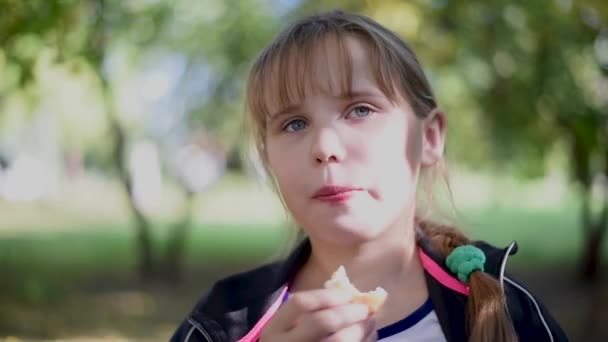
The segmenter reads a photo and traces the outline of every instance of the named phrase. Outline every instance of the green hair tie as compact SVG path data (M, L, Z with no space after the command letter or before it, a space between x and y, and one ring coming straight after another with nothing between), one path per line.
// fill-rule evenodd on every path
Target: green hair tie
M455 274L457 274L458 278L464 283L468 283L471 273L477 270L484 271L484 267L486 256L482 250L472 245L463 245L455 248L447 257L446 262L447 267Z

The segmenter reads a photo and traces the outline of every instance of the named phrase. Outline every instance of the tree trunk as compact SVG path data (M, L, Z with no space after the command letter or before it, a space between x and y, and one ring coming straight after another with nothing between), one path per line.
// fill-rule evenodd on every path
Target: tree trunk
M186 202L184 206L182 218L179 222L174 225L167 242L166 256L164 266L164 274L167 280L177 283L182 279L186 240L188 231L192 224L192 209L194 201L194 193L187 191L186 196Z
M95 10L95 15L89 39L90 45L85 53L90 61L100 79L105 113L110 126L110 133L114 141L114 147L112 153L113 162L118 172L118 178L128 197L129 208L136 225L136 242L138 253L138 271L142 280L148 280L154 275L154 266L152 254L151 236L149 223L134 201L132 183L126 165L126 134L116 117L116 110L110 84L103 71L103 64L106 54L108 35L106 5L106 0L92 0Z
M151 280L155 274L150 228L150 224L134 201L131 182L129 179L122 179L122 183L127 190L129 207L135 220L136 238L136 242L138 253L138 272L140 279L144 281Z
M588 315L583 326L583 341L608 341L608 325L606 324L605 313L608 306L608 289L599 282L594 284L593 284L591 288L587 287L586 288L590 301L590 307L587 315Z
M119 174L118 178L126 193L130 212L135 221L136 237L136 242L138 254L138 272L140 279L146 281L152 279L155 273L150 230L150 224L142 212L137 206L134 199L133 186L128 170L125 164L127 160L126 151L126 135L115 119L111 119L111 125L115 143L113 154L114 163L117 167Z
M581 276L584 281L596 281L598 277L601 263L603 241L608 227L608 186L606 190L607 195L605 196L601 214L595 220L590 206L591 196L591 192L590 188L586 187L583 196L582 219L584 232L583 251L581 267Z
M601 262L601 249L604 235L601 230L598 231L596 231L592 234L587 235L586 240L584 243L584 249L583 253L582 266L581 270L582 272L581 276L584 281L596 281L599 274L599 270Z

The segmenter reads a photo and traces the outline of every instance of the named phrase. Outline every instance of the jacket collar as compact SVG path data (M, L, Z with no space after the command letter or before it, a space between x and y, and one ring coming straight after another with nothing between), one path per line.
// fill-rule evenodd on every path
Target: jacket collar
M425 269L425 277L429 294L433 303L435 311L442 329L448 341L466 341L466 320L464 315L467 296L442 285L435 276ZM290 281L308 258L311 252L310 240L306 237L298 246L282 266L275 283L276 289ZM513 248L497 248L483 241L474 241L472 244L483 250L486 256L485 271L498 279L500 275L501 269L508 256L517 253L517 245ZM420 249L446 272L450 272L445 265L445 260L432 246L429 239L423 237L418 241Z
M292 279L298 271L308 259L312 250L309 238L304 238L298 245L285 261L281 263L275 279L273 283L273 288L278 289ZM484 254L486 255L485 272L490 274L498 278L500 274L501 269L504 259L510 255L516 254L518 248L516 243L514 248L509 249L509 247L502 248L498 248L484 241L474 241L472 244L483 250ZM445 264L445 260L432 246L428 239L423 238L418 241L420 248L448 273L449 271Z
M251 329L268 310L280 295L283 289L301 268L308 259L312 250L310 240L305 237L284 261L278 262L257 270L241 279L241 286L234 285L228 286L229 281L219 282L214 288L203 305L194 309L192 317L196 322L211 321L225 327L239 326L238 331L225 331L230 337L242 335ZM464 312L466 301L466 296L444 286L431 274L425 270L425 276L429 293L442 329L448 341L457 341L466 340L466 325ZM487 254L485 267L487 272L497 277L501 269L501 265L508 256L507 251L514 255L517 248L509 248L500 249L481 241L473 243ZM428 239L422 238L419 242L419 247L438 265L448 272L444 260L432 247ZM247 296L239 296L238 304L234 309L215 301L227 301L240 288L246 292ZM261 287L256 284L266 284Z
M279 288L283 286L293 279L298 271L299 271L306 262L311 254L312 250L310 239L307 237L300 242L283 263L281 263L273 283L273 288Z

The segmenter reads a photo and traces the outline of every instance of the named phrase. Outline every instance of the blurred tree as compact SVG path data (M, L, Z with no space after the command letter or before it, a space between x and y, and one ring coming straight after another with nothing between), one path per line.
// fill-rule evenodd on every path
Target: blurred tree
M286 13L287 8L283 8L279 1L231 0L227 1L215 0L202 1L194 0L172 0L172 16L159 40L167 47L184 55L188 60L183 80L176 91L191 95L185 99L185 106L188 113L186 120L189 126L205 128L216 133L227 148L228 166L241 167L239 150L248 142L243 137L243 128L240 118L243 109L241 96L244 77L251 59L263 46L276 30L282 13ZM175 279L179 276L191 212L185 209L183 219L175 227L168 239L166 266L169 276ZM202 80L190 79L190 75L195 75L203 73L206 81L202 89L192 84ZM190 191L185 191L185 197L192 201L194 194ZM198 93L193 94L190 88L199 89Z
M599 181L608 177L608 15L608 3L601 1L559 1L515 3L501 1L470 1L465 4L446 2L433 11L437 19L437 26L449 32L458 47L452 59L453 65L480 65L462 69L462 77L477 99L482 114L480 118L486 130L487 139L492 142L492 154L496 167L528 176L544 175L545 158L558 142L567 143L572 178L579 185L582 202L581 216L584 239L581 274L586 279L595 279L599 270L602 243L608 228L608 183ZM597 199L599 213L592 211L593 184L599 184L604 195Z
M544 176L547 156L564 142L568 148L570 174L579 187L582 200L581 212L584 241L581 274L586 279L594 278L599 271L601 249L608 227L608 143L608 2L599 0L524 2L472 0L464 2L437 0L330 1L310 0L301 3L294 15L314 12L320 9L342 8L366 13L395 31L413 45L437 90L439 100L449 113L449 158L476 168L492 169L500 173L513 173L526 177ZM593 200L593 185L598 183L603 195Z
M149 43L156 35L169 11L163 3L152 5L138 5L134 2L129 3L120 1L104 0L76 1L23 1L1 0L0 6L3 10L0 15L0 41L9 65L18 70L15 83L7 85L19 90L41 81L35 73L37 65L45 54L52 54L53 58L51 65L67 65L75 74L90 71L96 76L101 108L106 116L110 131L111 141L102 141L105 145L110 147L110 162L117 172L117 176L128 195L128 202L135 221L139 254L139 273L144 278L152 277L154 265L150 233L150 224L134 201L132 180L127 169L127 157L128 131L119 119L109 72L104 64L114 41L126 39L132 44L141 46ZM147 32L142 32L141 26L146 28Z
M0 71L8 76L0 86L0 107L11 94L26 94L30 99L21 102L34 104L42 100L37 96L45 80L52 79L47 85L45 91L68 97L71 102L82 101L73 94L60 94L67 89L82 96L78 90L66 86L68 79L93 77L86 82L86 91L98 94L90 105L101 107L107 123L101 125L107 130L94 140L83 140L88 131L83 129L92 118L91 108L68 108L62 134L68 141L63 147L67 156L76 148L87 156L86 161L109 166L125 189L136 230L140 274L145 280L158 275L175 279L179 278L195 192L174 174L183 189L185 201L181 216L169 233L162 257L155 257L152 246L151 223L135 201L134 186L128 167L129 144L133 138L141 135L144 127L123 113L120 100L126 96L121 88L126 64L134 65L161 51L177 56L174 60L185 60L185 67L174 88L174 105L183 107L181 121L173 124L170 129L191 132L201 126L218 132L223 143L238 149L243 142L238 117L241 111L241 86L246 65L272 32L279 20L272 14L273 2L212 0L136 1L102 0L72 1L68 0L38 1L0 0ZM165 133L155 135L157 139L174 139ZM235 159L240 153L230 152ZM159 120L169 116L164 112ZM233 160L230 165L241 165ZM83 109L85 113L73 114Z
M257 54L276 31L283 15L289 13L286 1L272 0L264 1L212 0L208 1L178 0L173 2L173 18L162 40L171 48L186 55L189 61L186 74L199 71L204 68L208 82L204 90L196 96L192 96L186 101L190 112L188 119L190 124L197 126L201 125L217 133L225 144L229 146L232 159L229 164L238 167L241 163L235 160L241 154L234 150L241 149L244 142L242 121L240 117L243 111L242 96L243 81L252 58ZM183 86L189 85L185 81Z

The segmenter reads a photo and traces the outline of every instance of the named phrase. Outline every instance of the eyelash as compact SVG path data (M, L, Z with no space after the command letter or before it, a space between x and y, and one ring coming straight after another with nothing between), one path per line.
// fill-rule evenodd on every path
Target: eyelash
M371 106L367 105L358 105L354 107L345 115L346 118L357 109L363 108L367 110L368 114L362 117L356 117L355 120L362 120L367 117L375 113L376 112ZM288 128L295 122L304 121L303 119L297 118L299 119L294 119L288 122L283 126L282 131L285 131L289 133L294 133L298 131L287 131Z

